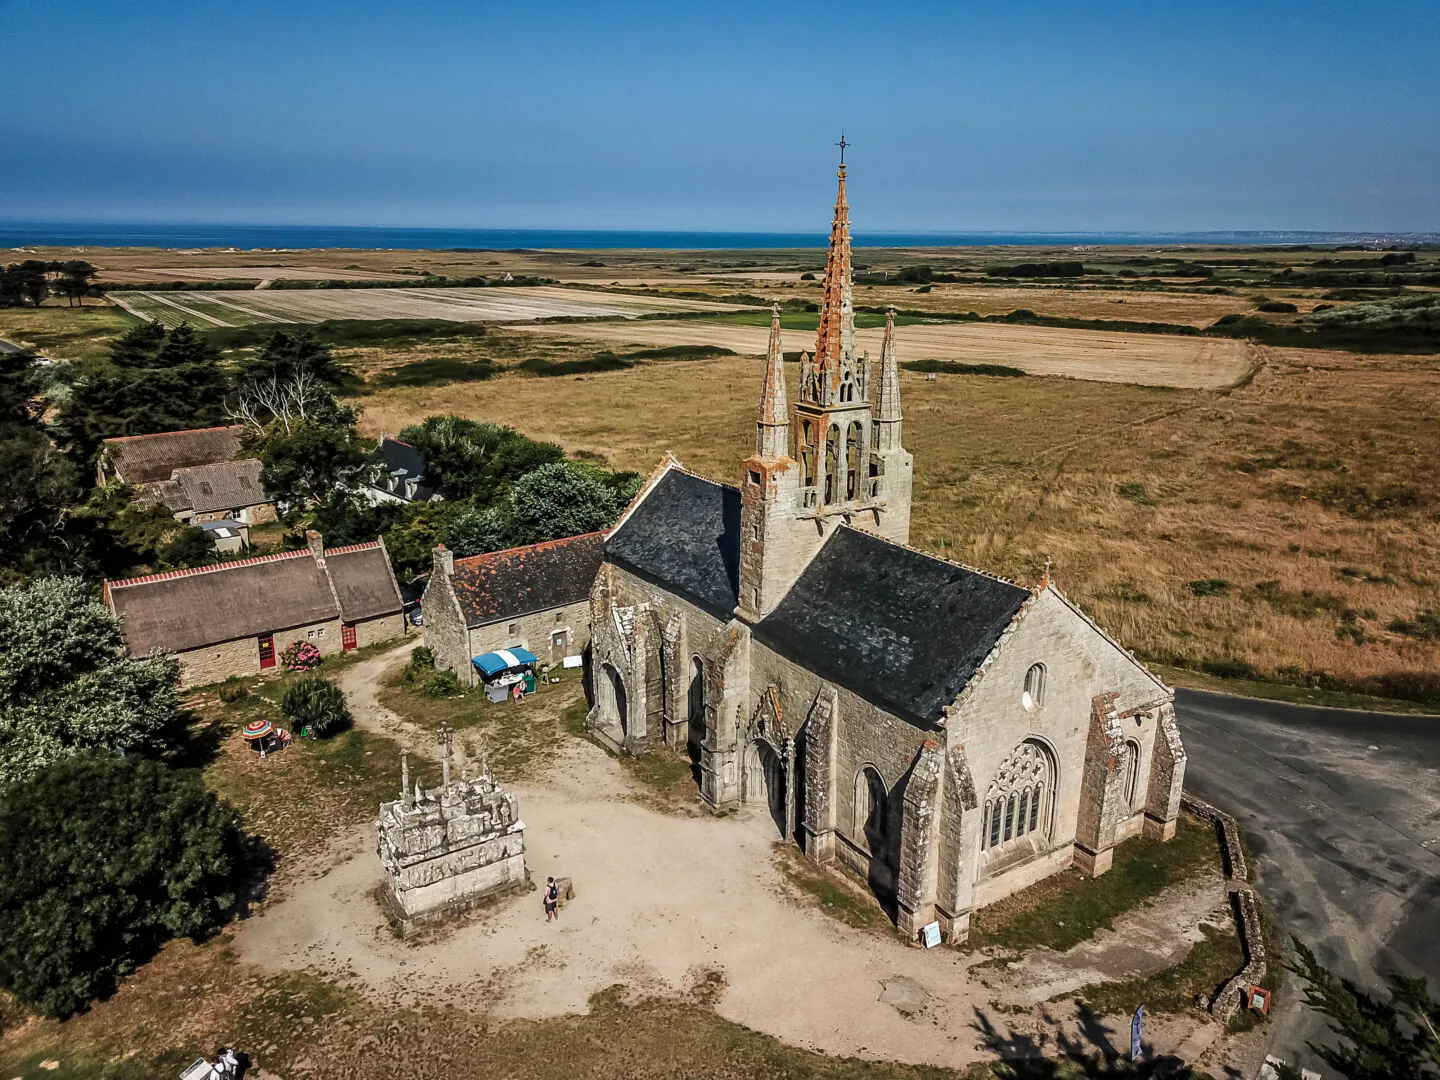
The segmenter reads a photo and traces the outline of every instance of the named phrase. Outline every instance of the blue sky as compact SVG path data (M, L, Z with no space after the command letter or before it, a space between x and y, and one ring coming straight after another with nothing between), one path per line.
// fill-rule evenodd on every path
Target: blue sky
M1247 2L800 4L306 2L0 2L0 220L292 223L532 228L822 230L833 188L834 139L846 127L857 230L1084 230L1279 229L1440 231L1440 3Z

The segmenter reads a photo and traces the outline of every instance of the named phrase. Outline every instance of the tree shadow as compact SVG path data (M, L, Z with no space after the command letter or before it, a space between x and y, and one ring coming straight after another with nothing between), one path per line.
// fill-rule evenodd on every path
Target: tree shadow
M1070 1035L1048 1009L1041 1007L1037 1016L1052 1029L1036 1034L1004 1030L983 1010L976 1008L972 1029L979 1033L985 1046L1000 1059L995 1068L996 1074L1006 1080L1109 1080L1157 1078L1173 1078L1177 1080L1199 1080L1204 1076L1173 1055L1147 1056L1132 1062L1117 1052L1099 1016L1082 1004L1077 1009L1075 1020L1079 1028L1079 1036Z
M164 757L167 762L177 768L203 769L214 763L221 755L221 748L231 726L221 717L206 717L192 710L182 708L178 710L171 730L167 732L169 748Z

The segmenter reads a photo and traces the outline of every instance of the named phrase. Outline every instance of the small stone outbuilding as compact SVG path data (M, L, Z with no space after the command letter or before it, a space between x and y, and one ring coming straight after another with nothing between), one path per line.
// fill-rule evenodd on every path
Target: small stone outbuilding
M581 657L590 642L589 593L604 554L604 532L595 533L458 559L442 545L435 550L433 569L421 600L427 646L435 651L436 665L454 671L466 685L474 685L478 678L471 659L484 653L519 646L535 654L542 663L560 664L568 657Z
M275 667L286 647L298 640L310 641L325 656L404 636L405 630L401 596L382 540L326 550L319 534L311 532L308 548L228 563L104 582L105 602L122 618L122 633L130 656L142 657L156 651L174 654L180 663L182 686L203 685Z

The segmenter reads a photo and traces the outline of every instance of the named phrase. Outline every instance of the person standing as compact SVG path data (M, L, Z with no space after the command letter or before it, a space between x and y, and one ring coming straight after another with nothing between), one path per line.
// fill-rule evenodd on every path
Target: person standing
M553 876L547 878L547 882L544 892L544 908L547 922L558 918L558 908L559 894L558 887Z

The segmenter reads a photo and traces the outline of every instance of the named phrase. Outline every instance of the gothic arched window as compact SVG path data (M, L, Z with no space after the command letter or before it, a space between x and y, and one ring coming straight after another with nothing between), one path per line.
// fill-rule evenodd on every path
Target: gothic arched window
M824 502L829 505L837 499L837 476L840 463L840 457L839 444L840 434L838 426L831 424L828 430L826 442L825 461L825 487Z
M1124 795L1127 806L1134 810L1139 794L1139 783L1141 748L1138 742L1128 739L1125 744L1126 754L1126 765Z
M863 842L872 855L879 856L884 852L888 830L887 825L887 790L883 779L873 766L866 765L856 774L854 796L854 824L853 835L856 842Z
M861 465L863 449L863 434L861 425L857 420L848 426L846 438L846 497L851 500L858 497L861 478Z
M1046 667L1040 663L1035 663L1027 670L1024 680L1022 695L1022 704L1028 710L1043 706L1045 697Z
M804 486L811 487L815 485L816 453L814 429L812 423L807 420L802 423L800 435L801 441L800 457L801 457Z
M982 849L993 849L1030 835L1044 847L1050 827L1050 803L1055 786L1055 766L1049 751L1037 742L1028 740L1019 746L999 768L987 794L981 833Z

